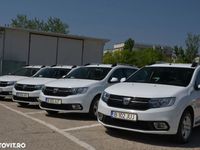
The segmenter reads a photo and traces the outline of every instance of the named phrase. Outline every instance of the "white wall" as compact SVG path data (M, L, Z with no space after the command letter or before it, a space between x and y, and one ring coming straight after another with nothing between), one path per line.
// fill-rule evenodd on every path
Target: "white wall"
M71 39L63 38L59 38L58 47L58 53L57 64L61 64L62 66L62 64L73 65L81 65L82 49L82 40Z
M40 65L52 65L56 64L56 54L57 42L57 38L55 37L41 35L31 34L30 54L29 58L29 64Z
M102 63L103 50L104 44L102 42L95 40L85 40L84 43L84 47L83 60L83 64L90 63Z
M25 61L26 63L28 56L28 50L29 40L29 36L28 32L19 31L15 30L5 30L5 43L4 56L4 60L10 60L21 61Z

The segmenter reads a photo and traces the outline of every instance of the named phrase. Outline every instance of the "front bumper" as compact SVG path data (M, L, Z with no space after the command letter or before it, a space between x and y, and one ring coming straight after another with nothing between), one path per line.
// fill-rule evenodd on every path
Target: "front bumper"
M41 109L47 110L58 111L64 112L67 113L73 112L82 113L88 113L90 108L90 106L92 99L87 93L83 94L75 95L71 95L66 97L62 97L48 96L44 95L41 91L39 99L40 103L39 105ZM47 99L54 99L61 100L61 104L54 104L47 102ZM78 106L78 108L75 108L75 106Z
M13 96L13 101L18 102L31 104L36 105L40 104L39 103L39 100L38 102L39 98L40 90L33 91L29 92L31 91L17 91L14 87L12 92ZM19 93L21 93L21 95L27 95L25 96L19 96L18 92Z
M129 109L125 109L110 107L104 102L100 99L98 110L98 112L101 116L102 114L101 119L98 115L98 120L103 126L114 128L126 130L139 132L143 133L160 134L176 134L178 129L179 121L181 116L179 111L173 107L158 108L154 109L150 109L143 111L133 110ZM131 121L116 119L112 117L111 116L111 111L116 111L120 112L133 113L137 115L137 121ZM168 130L160 130L155 128L154 125L155 122L160 122L164 123L168 126Z
M12 98L12 91L14 86L7 86L5 87L0 87L0 97L8 98Z

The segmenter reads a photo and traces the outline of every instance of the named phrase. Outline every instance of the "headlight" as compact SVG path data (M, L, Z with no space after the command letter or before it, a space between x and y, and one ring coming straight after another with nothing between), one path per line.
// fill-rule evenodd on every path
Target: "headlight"
M80 88L71 88L70 91L73 95L79 94L83 94L87 92L88 88L89 87L82 87Z
M168 107L173 105L175 101L175 97L168 97L164 98L153 98L149 101L150 107L151 108L155 108Z
M35 85L35 87L34 88L38 90L42 90L42 89L44 85Z
M111 95L105 92L104 91L101 97L101 99L105 102L107 102L110 96Z
M15 81L9 81L8 80L7 85L13 85L17 82Z

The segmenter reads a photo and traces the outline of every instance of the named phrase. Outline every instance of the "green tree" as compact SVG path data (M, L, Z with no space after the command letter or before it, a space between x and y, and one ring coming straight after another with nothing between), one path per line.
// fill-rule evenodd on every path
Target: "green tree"
M189 33L187 35L187 39L185 41L186 46L186 50L185 54L186 60L187 63L191 63L196 56L197 56L199 47L200 45L200 35L197 35Z
M174 45L173 51L174 49L174 53L176 57L176 63L184 63L185 61L185 50L183 48L176 45L175 47Z
M129 39L125 41L124 46L124 50L127 50L132 51L133 47L134 47L135 41L133 39L129 38Z
M104 54L103 61L105 63L118 63L134 65L140 67L147 65L149 65L155 63L157 61L165 61L167 60L160 51L153 49L149 48L147 49L143 49L135 51L124 50L111 52L106 52L108 53Z
M58 33L62 33L66 34L69 33L69 27L66 23L62 22L59 18L53 17L49 17L46 22L43 20L37 19L39 18L30 19L25 15L17 15L17 17L11 20L11 22L10 26L13 27L29 29L31 29L39 31L54 32Z

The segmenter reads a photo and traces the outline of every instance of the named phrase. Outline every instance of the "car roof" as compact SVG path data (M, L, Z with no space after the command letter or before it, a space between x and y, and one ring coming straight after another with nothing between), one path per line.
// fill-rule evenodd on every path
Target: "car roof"
M78 66L72 65L59 65L55 66L52 66L52 68L60 68L69 69L76 68Z
M172 67L183 68L194 68L196 67L192 67L192 64L188 64L174 63L166 63L162 64L155 64L148 66L151 67L171 67L174 68Z
M121 67L132 68L139 69L137 67L129 65L113 64L90 64L92 65L87 65L84 67L101 67L110 68Z
M29 65L31 66L26 66L23 68L40 68L38 69L45 67L42 65Z

